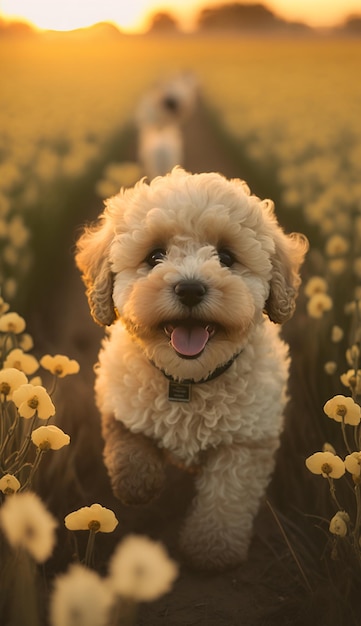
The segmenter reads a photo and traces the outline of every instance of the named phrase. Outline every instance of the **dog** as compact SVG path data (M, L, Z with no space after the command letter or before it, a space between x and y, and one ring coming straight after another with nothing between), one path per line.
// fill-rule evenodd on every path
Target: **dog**
M148 179L150 179L167 174L177 165L183 162L184 156L182 132L178 124L170 124L165 126L145 125L139 133L138 144L138 159L144 172Z
M164 175L171 171L175 166L184 163L184 141L183 137L185 124L195 110L198 96L198 82L192 72L181 72L165 81L155 85L145 93L136 107L135 118L138 138L137 147L138 161L148 179L152 179L159 175Z
M260 199L251 193L246 183L238 179L228 180L219 173L191 174L178 167L164 177L157 177L148 184L144 179L108 200L104 211L96 223L87 227L78 240L76 262L85 282L91 312L96 322L107 327L96 370L96 402L101 414L104 442L104 460L115 495L126 504L144 504L157 496L164 485L167 464L172 463L194 472L196 495L180 532L180 545L185 557L196 569L219 570L234 566L246 559L252 535L253 523L273 471L283 423L290 360L288 347L279 335L279 326L292 316L300 283L300 268L308 247L307 239L301 234L286 234L277 222L272 201Z

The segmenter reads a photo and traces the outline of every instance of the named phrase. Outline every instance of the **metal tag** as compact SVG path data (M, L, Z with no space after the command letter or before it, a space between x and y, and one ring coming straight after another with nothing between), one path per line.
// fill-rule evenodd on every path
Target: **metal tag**
M169 381L168 394L168 400L175 402L189 402L191 398L191 385L186 383L180 383L172 381Z

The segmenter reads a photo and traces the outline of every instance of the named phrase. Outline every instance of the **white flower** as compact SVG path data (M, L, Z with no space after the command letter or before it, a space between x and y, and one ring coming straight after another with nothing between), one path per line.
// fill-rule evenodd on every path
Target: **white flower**
M94 504L89 507L83 507L67 515L64 521L67 528L72 531L81 530L93 530L96 532L103 532L107 533L112 532L118 524L118 521L113 511L104 507L99 504Z
M17 476L15 476L11 474L5 474L0 480L0 489L3 493L8 495L17 492L20 488L20 483L16 477Z
M24 373L15 368L6 368L0 371L0 401L4 396L7 400L11 400L14 392L22 385L27 384L28 380Z
M50 425L46 426L42 426L32 431L31 438L34 444L39 448L44 451L51 449L54 450L58 450L70 443L70 439L69 435L65 434L61 429L54 425Z
M54 588L50 598L50 618L51 626L105 626L108 622L108 613L113 600L113 595L110 589L97 573L77 564L71 566L66 574L57 577L55 581Z
M11 313L6 313L0 317L0 332L18 334L22 333L25 329L26 325L25 320L21 316L14 312L9 312Z
M24 384L17 389L13 394L13 400L18 409L19 415L27 419L28 419L34 416L36 411L39 419L47 419L55 414L55 408L45 388L41 386L36 386L29 384Z
M165 548L159 543L154 542L143 536L129 535L119 544L110 560L110 576L109 581L115 592L122 596L140 601L149 601L154 600L170 590L178 574L178 566L167 554Z
M76 360L70 359L66 356L60 355L51 356L49 355L45 355L40 359L40 363L43 368L49 371L53 374L61 378L69 375L78 373L80 368L79 364Z
M49 513L40 499L35 493L29 492L12 495L12 497L7 499L0 509L0 525L10 545L14 548L19 547L28 551L37 562L44 562L51 556L55 543L55 530L57 523L53 516Z
M39 367L39 364L37 360L34 356L24 353L22 349L17 348L10 351L4 363L4 368L12 367L24 372L25 374L30 375L34 373Z

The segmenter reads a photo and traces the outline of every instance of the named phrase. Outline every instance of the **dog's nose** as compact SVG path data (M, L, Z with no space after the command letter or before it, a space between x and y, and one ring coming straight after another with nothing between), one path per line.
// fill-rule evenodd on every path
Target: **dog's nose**
M205 295L207 290L204 284L198 281L191 280L187 281L181 281L175 285L174 290L176 294L182 303L187 306L192 307L200 303Z

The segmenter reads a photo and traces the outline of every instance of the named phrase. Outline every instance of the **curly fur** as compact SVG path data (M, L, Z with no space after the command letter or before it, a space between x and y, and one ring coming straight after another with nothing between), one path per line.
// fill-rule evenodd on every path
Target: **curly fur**
M196 495L181 533L181 546L192 563L200 568L217 569L234 565L246 558L254 519L273 471L287 397L287 384L289 364L288 347L280 338L277 324L283 323L292 315L300 282L299 269L307 249L307 240L300 234L286 235L278 224L271 201L252 196L246 184L239 180L228 180L216 173L190 174L176 167L168 176L155 178L148 186L144 181L110 199L98 223L85 231L78 244L77 263L83 275L93 316L101 324L112 324L103 343L96 371L96 400L103 419L104 458L115 494L127 504L146 502L157 495L164 484L166 463L170 461L187 468L199 470L195 473ZM173 402L168 399L169 377L176 381L192 380L190 402ZM191 354L186 354L175 339L174 326L186 327L191 337ZM195 351L193 337L199 333L208 336L204 346ZM161 249L163 253L156 263L149 262L150 252ZM180 293L185 285L186 298Z

